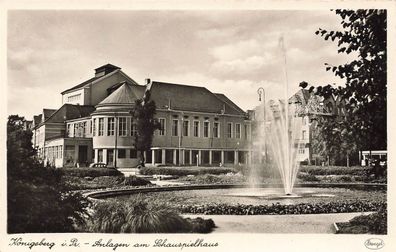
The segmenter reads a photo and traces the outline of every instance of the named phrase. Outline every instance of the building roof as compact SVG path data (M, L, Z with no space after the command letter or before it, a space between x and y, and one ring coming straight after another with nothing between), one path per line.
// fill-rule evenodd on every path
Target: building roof
M106 64L102 66L95 69L95 76L73 87L63 91L63 92L60 93L63 94L70 91L76 90L82 88L95 81L107 75L116 71L119 71L121 68L111 64ZM102 73L104 74L99 74L98 76L98 73Z
M57 111L56 109L43 109L44 120L48 119L51 115Z
M151 99L155 101L157 109L171 108L171 109L187 111L196 111L214 113L222 113L222 110L225 114L242 115L246 115L243 111L222 94L214 94L204 87L183 85L184 84L176 84L153 81L150 89Z
M65 121L89 116L95 109L94 106L86 105L65 104L60 108L49 118L44 122L47 123L64 123Z
M116 104L134 104L136 100L143 97L145 86L132 85L126 82L123 82L117 89L97 105Z
M77 89L82 88L87 85L100 78L102 77L95 77L91 78L73 87L63 91L63 92L60 93L63 94L70 91L77 90Z

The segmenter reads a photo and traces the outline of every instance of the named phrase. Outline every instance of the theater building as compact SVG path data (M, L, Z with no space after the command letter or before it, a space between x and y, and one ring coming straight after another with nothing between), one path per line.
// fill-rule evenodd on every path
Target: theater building
M40 157L46 162L57 167L70 166L87 166L91 163L105 163L109 166L120 168L136 167L139 163L139 154L135 148L134 139L136 132L136 126L131 114L135 101L143 96L146 91L150 92L151 98L156 104L156 119L161 123L161 129L155 131L151 151L144 153L147 165L212 165L241 164L248 163L251 158L249 146L251 138L251 121L245 112L223 94L213 93L203 87L192 86L154 81L147 79L145 85L140 85L124 73L121 68L108 64L96 69L94 77L61 93L63 105L58 109L44 109L40 115L34 117L32 128L33 132L33 144L38 151Z

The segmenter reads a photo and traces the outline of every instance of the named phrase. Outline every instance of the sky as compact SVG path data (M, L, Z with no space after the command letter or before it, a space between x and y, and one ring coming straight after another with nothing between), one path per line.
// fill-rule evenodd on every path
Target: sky
M233 10L217 11L212 10L192 11L141 10L121 11L87 10L83 11L69 10L14 10L8 12L7 56L8 100L8 114L18 114L30 119L35 115L41 113L43 108L57 109L62 105L61 92L94 76L94 69L108 63L118 66L129 76L140 84L144 84L144 79L200 86L204 86L213 92L223 93L243 109L252 109L259 104L257 89L263 87L266 93L266 99L279 99L298 91L298 85L302 80L314 85L335 83L342 86L343 81L330 72L326 73L324 63L335 65L346 63L352 59L349 55L337 54L337 43L325 40L313 33L319 28L340 30L341 18L330 11ZM283 52L279 41L283 37Z

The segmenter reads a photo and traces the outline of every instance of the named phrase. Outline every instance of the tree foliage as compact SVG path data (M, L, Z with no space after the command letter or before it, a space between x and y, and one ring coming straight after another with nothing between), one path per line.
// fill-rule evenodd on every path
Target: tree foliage
M84 220L88 203L80 194L71 193L69 189L61 181L62 173L58 170L50 167L46 167L37 159L36 154L31 141L32 131L23 129L24 118L16 115L12 115L8 117L7 130L7 193L8 233L43 232L69 232L74 231L75 224L81 224Z
M336 41L338 45L338 53L357 54L356 58L350 62L336 66L325 63L326 70L331 71L337 76L345 80L345 86L324 85L308 89L312 92L326 99L333 98L341 102L337 104L343 109L342 116L338 116L336 120L332 117L321 117L318 126L322 136L327 143L326 148L328 152L350 151L351 149L364 150L387 149L387 117L386 112L387 96L387 67L386 63L387 55L386 47L387 23L387 15L386 10L371 9L369 10L336 10L335 13L341 17L342 31L331 31L320 29L315 33L327 40ZM301 88L307 87L305 83Z
M153 136L155 130L160 129L160 125L158 121L154 117L156 110L156 106L154 101L150 99L150 93L147 89L142 99L136 100L132 112L133 117L136 123L137 130L137 134L135 136L135 146L138 151L140 151L141 157L141 164L143 167L145 162L143 152L150 150L152 144Z

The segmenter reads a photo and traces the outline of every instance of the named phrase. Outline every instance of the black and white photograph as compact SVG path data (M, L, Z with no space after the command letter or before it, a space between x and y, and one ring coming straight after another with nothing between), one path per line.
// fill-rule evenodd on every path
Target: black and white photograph
M255 8L253 4L243 8L97 8L9 8L5 13L5 111L2 115L6 127L4 141L4 227L3 246L6 251L120 251L162 249L168 251L221 249L233 252L233 237L254 237L250 247L248 241L243 241L249 251L275 250L275 244L268 248L256 246L260 240L276 235L276 241L282 243L282 236L299 235L307 240L322 234L322 246L331 247L334 241L358 240L344 246L346 252L356 246L357 251L388 251L391 247L388 207L391 194L388 190L389 125L387 115L392 116L388 102L389 57L390 17L394 12L395 2L380 1L367 7L338 5L314 8ZM137 234L146 241L138 244Z

